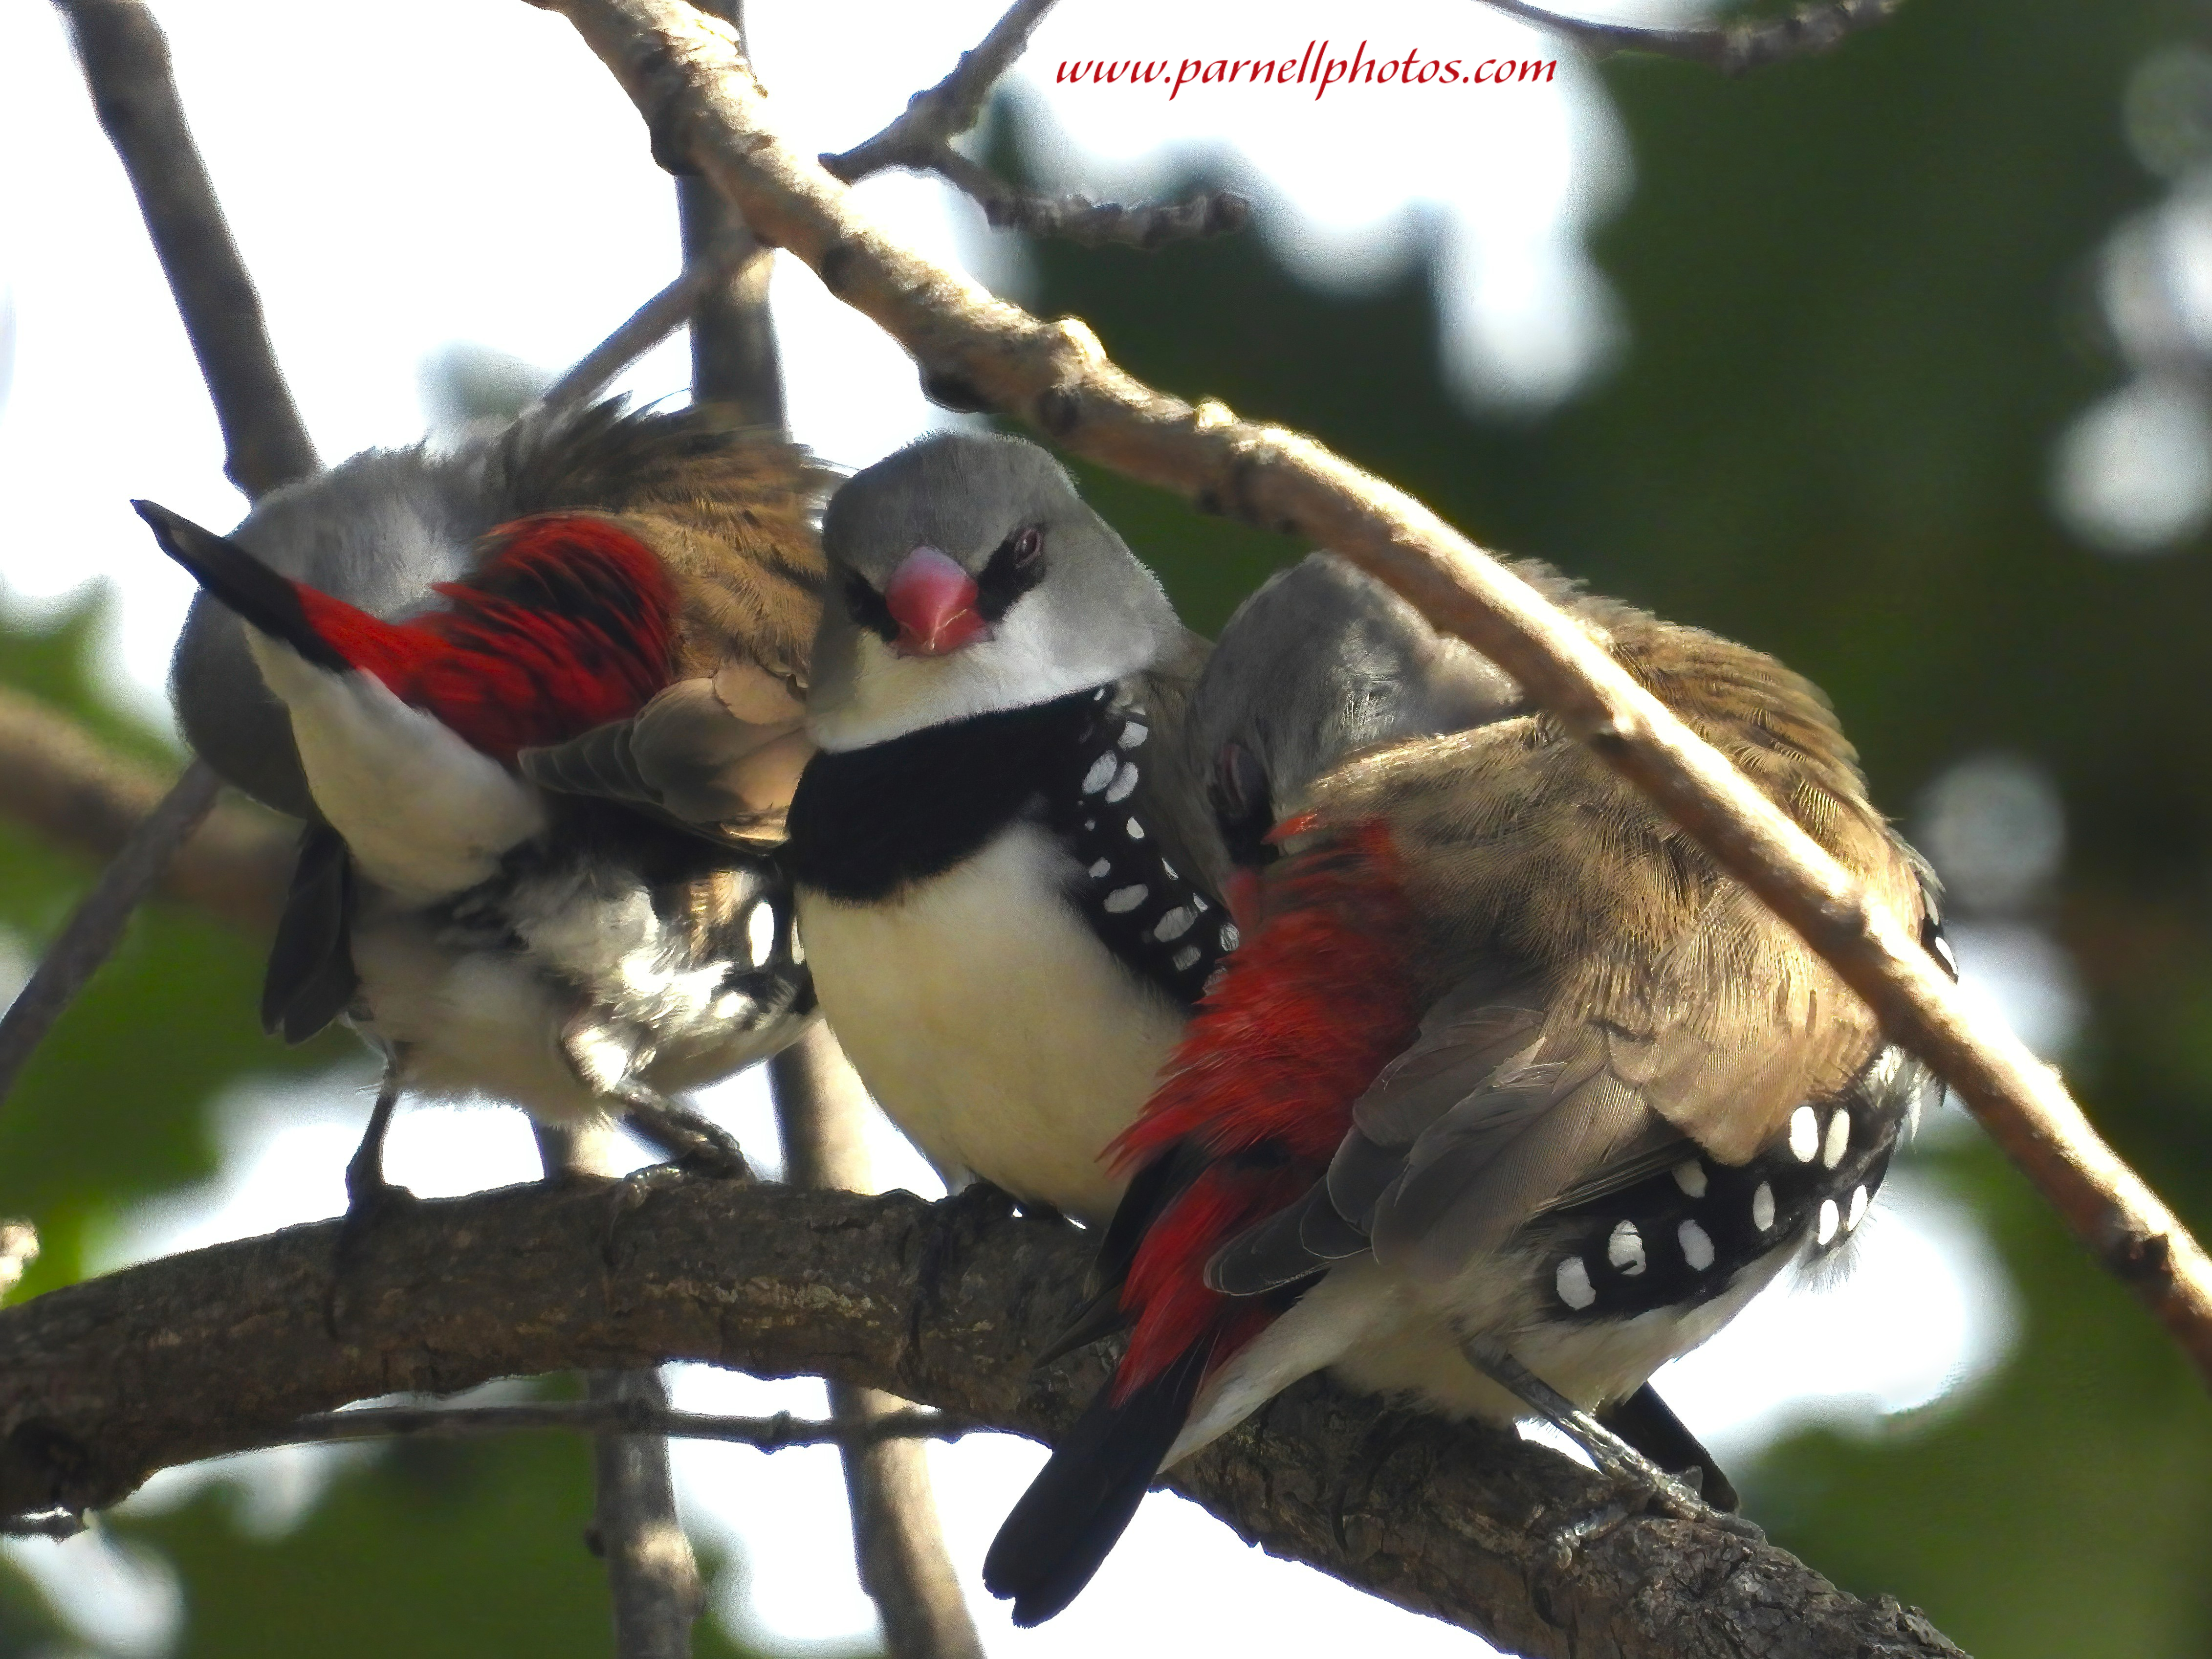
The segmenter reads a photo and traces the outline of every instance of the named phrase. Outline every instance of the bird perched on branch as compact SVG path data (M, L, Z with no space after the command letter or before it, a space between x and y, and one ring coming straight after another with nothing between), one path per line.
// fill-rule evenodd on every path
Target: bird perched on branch
M1587 1413L1632 1402L1630 1439L1703 1456L1644 1384L1657 1366L1708 1337L1792 1261L1837 1252L1864 1218L1924 1078L1828 966L1664 814L1488 665L1347 567L1319 556L1262 590L1232 622L1204 673L1190 719L1238 874L1245 936L1114 1161L1132 1180L1102 1246L1100 1293L1062 1347L1125 1325L1130 1340L1115 1374L1009 1516L986 1562L986 1583L1028 1625L1058 1613L1095 1573L1160 1468L1206 1445L1300 1376L1327 1366L1352 1386L1500 1419L1540 1409L1609 1459L1626 1451ZM1573 589L1536 568L1526 572L1638 680L1735 764L1862 882L1869 896L1942 955L1924 867L1869 804L1854 756L1818 690L1759 653Z
M953 434L927 439L854 476L833 497L823 522L829 577L808 702L807 729L817 748L793 800L785 857L797 888L801 933L824 1012L870 1092L952 1183L977 1176L1023 1200L1096 1221L1111 1213L1121 1183L1097 1154L1134 1116L1236 928L1214 896L1220 852L1180 733L1184 703L1204 653L1146 570L1040 448L1013 438Z
M710 410L627 415L611 404L536 415L452 452L371 452L263 501L229 538L139 502L161 543L204 586L178 651L172 686L193 747L231 783L309 823L264 988L264 1024L298 1042L342 1015L387 1059L386 1083L347 1184L356 1212L385 1196L380 1141L399 1093L502 1097L550 1123L621 1113L670 1152L730 1168L735 1146L666 1096L725 1076L788 1042L812 1012L786 887L770 856L806 747L798 723L822 569L812 526L823 477L790 446L723 428Z

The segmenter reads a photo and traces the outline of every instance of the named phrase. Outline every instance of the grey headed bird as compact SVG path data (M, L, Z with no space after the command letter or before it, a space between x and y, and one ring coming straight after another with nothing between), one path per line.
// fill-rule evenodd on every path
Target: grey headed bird
M829 577L806 713L817 748L792 803L785 859L796 886L800 932L823 1007L859 1073L886 1112L952 1182L979 1176L1028 1203L1103 1222L1121 1187L1099 1153L1133 1118L1236 930L1215 895L1221 855L1180 728L1204 644L1182 628L1159 585L1041 449L1014 438L956 434L927 439L855 475L834 495L823 521Z
M726 1135L667 1099L771 1054L802 1030L813 1008L785 883L771 855L806 748L799 716L822 570L813 525L826 477L790 446L730 428L710 410L626 414L614 404L534 416L450 451L371 451L263 501L228 538L139 502L161 544L202 583L172 671L174 702L191 744L231 784L306 823L297 872L271 952L262 1008L264 1026L296 1042L343 1017L386 1060L385 1087L347 1179L352 1214L386 1199L380 1139L400 1094L503 1098L554 1124L620 1114L667 1150L717 1169L736 1167Z
M1011 1514L986 1561L986 1583L1028 1625L1055 1614L1088 1583L1160 1469L1212 1442L1297 1378L1326 1367L1353 1387L1498 1420L1541 1411L1609 1461L1634 1455L1588 1413L1609 1408L1626 1436L1676 1468L1710 1462L1646 1384L1656 1367L1706 1339L1792 1262L1833 1255L1862 1223L1926 1079L1833 972L1686 833L1492 668L1487 673L1349 567L1322 559L1298 567L1231 620L1196 692L1190 729L1213 757L1212 797L1243 867L1245 934L1115 1158L1132 1180L1101 1249L1102 1292L1070 1334L1079 1342L1118 1322L1131 1335L1115 1373ZM1948 965L1925 868L1870 805L1853 753L1818 690L1759 653L1575 590L1544 568L1526 574L1662 702L1730 758Z

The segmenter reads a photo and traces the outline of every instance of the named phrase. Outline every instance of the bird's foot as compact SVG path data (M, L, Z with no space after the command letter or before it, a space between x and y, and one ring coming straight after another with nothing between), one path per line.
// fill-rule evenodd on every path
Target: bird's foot
M981 1177L972 1178L950 1195L946 1202L961 1220L986 1224L1011 1217L1018 1207L1023 1213L1059 1219L1059 1212L1049 1206L1036 1205L1018 1199L995 1184Z
M332 1251L331 1280L325 1300L325 1327L333 1340L338 1340L349 1291L365 1261L374 1237L393 1219L411 1211L421 1202L410 1189L387 1181L378 1169L363 1169L357 1159L346 1174L347 1205Z
M671 1163L686 1172L721 1179L750 1182L754 1175L736 1140L726 1131L699 1114L659 1097L636 1097L625 1100L626 1119L630 1127L664 1154Z

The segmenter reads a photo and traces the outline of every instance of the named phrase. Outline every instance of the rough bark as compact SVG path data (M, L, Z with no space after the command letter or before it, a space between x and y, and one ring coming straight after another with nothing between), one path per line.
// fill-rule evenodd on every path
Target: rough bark
M688 1359L882 1389L1029 1436L1064 1429L1105 1374L1106 1355L1091 1350L1038 1372L1029 1367L1074 1299L1090 1249L1080 1232L970 1200L872 1197L683 1176L662 1170L618 1182L579 1178L415 1206L381 1226L350 1275L339 1335L324 1323L337 1224L319 1224L158 1261L0 1310L0 1513L112 1504L161 1467L279 1441L300 1415L392 1391L460 1389L500 1376ZM1606 1513L1616 1496L1586 1469L1508 1433L1392 1410L1316 1380L1299 1386L1168 1480L1251 1540L1411 1608L1443 1616L1528 1655L1682 1659L1928 1659L1959 1654L1914 1611L1844 1594L1786 1553L1712 1521L1632 1516L1573 1538L1577 1522Z

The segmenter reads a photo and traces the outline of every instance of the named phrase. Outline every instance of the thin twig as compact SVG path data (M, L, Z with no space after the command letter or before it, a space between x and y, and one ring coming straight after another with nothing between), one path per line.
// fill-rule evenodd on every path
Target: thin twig
M57 1509L31 1514L0 1518L0 1537L36 1537L63 1541L87 1530L88 1523L82 1511Z
M1071 452L1224 514L1337 550L1402 594L1442 631L1468 641L1515 677L1540 704L1646 793L1813 945L1874 1008L1888 1030L1948 1081L2098 1258L2154 1311L2207 1380L2212 1382L2212 1260L2152 1191L2095 1133L2059 1079L1995 1019L1973 1011L1927 955L1823 849L1543 598L1416 501L1297 432L1243 422L1216 401L1193 406L1146 386L1112 363L1093 333L1073 318L1048 325L896 242L859 211L846 191L782 140L731 36L678 0L558 0L560 9L616 75L654 131L679 119L690 128L697 163L764 235L810 264L832 292L898 338L933 382L957 386L984 406L1024 417Z
M297 1420L277 1443L323 1443L404 1437L471 1437L546 1429L598 1434L650 1435L740 1443L765 1452L826 1444L867 1446L899 1439L954 1439L975 1431L980 1425L945 1413L910 1409L863 1419L811 1420L781 1413L763 1418L684 1412L634 1396L594 1401L539 1402L470 1407L398 1407L356 1408L316 1414Z
M959 1589L933 1496L924 1447L893 1438L841 1446L860 1580L877 1606L890 1659L981 1659L981 1643ZM864 1090L826 1025L818 1022L769 1064L787 1180L797 1185L864 1190L873 1188L862 1127L869 1108ZM731 403L782 428L786 404L768 306L769 258L763 251L756 264L757 281L735 283L720 305L702 310L693 325L694 398ZM945 84L915 101L938 100L954 131L972 125L984 96L1052 0L1021 0ZM688 256L695 239L709 234L753 236L747 221L708 180L695 174L678 178ZM832 1418L858 1423L895 1420L908 1413L896 1396L834 1381L828 1383ZM744 48L743 0L711 0L705 9L728 22Z
M228 475L256 497L312 474L319 465L270 348L256 291L239 257L176 95L166 37L137 0L57 0L70 21L83 72L101 123L125 167L226 437ZM141 824L68 921L0 1024L0 1098L3 1098L30 1055L116 945L131 914L153 890L173 854L212 809L221 780L196 761Z
M835 158L823 157L823 166L848 182L890 167L912 165L907 158L929 150L972 130L980 118L993 88L1026 49L1030 34L1053 7L1055 0L1016 0L975 46L962 54L953 70L935 86L913 94L906 109L880 132Z
M1849 35L1885 21L1903 0L1819 0L1784 16L1690 27L1646 27L1598 21L1565 15L1520 0L1479 0L1492 9L1573 39L1596 58L1626 51L1667 56L1707 64L1733 76L1830 50Z
M629 367L695 316L702 301L751 257L757 246L748 239L731 239L713 245L544 391L527 415L555 412L589 401Z
M1052 196L1013 187L966 155L948 147L930 163L936 172L980 204L991 226L1059 238L1089 246L1119 245L1150 251L1175 242L1237 232L1249 223L1251 207L1248 198L1226 190L1198 190L1180 199L1157 203L1094 202L1083 195Z
M225 439L227 474L239 488L255 498L317 472L320 465L270 344L257 291L240 258L177 97L166 37L146 7L135 0L56 0L71 24L76 46L99 118L124 164L210 392Z
M904 111L880 132L842 154L822 155L821 166L848 185L893 167L935 173L979 204L991 225L1096 246L1118 244L1151 250L1168 243L1234 232L1249 223L1250 203L1242 195L1224 190L1199 190L1179 201L1126 204L1093 202L1081 196L1055 197L1012 185L954 148L951 140L974 129L994 86L1026 48L1030 36L1055 0L1016 0L976 46L963 53L954 70L937 85L914 94Z
M586 1546L606 1563L617 1659L689 1659L691 1628L704 1608L704 1589L694 1552L677 1515L666 1437L629 1426L627 1415L659 1416L669 1413L667 1392L658 1366L591 1369L585 1373L586 1412L599 1411L612 1419L598 1429L594 1449L594 1511ZM570 1182L608 1175L612 1164L612 1126L603 1122L565 1127L533 1123L547 1180Z
M842 1454L860 1577L878 1610L889 1659L982 1659L982 1648L945 1542L933 1497L925 1446L910 1437L886 1437L845 1445ZM787 1182L799 1187L867 1192L875 1187L864 1134L869 1105L865 1090L826 1024L818 1022L769 1064ZM914 1416L905 1400L879 1389L831 1379L828 1385L832 1419L871 1426Z
M130 918L156 885L171 856L212 810L222 781L205 763L195 761L142 823L72 914L0 1022L0 1101L4 1099L35 1049L118 945Z
M695 403L717 403L732 410L748 425L787 435L786 405L779 351L768 301L774 263L772 251L759 242L738 211L696 173L683 173L676 179L682 243L686 263L696 263L708 249L730 244L740 255L724 281L706 296L691 317L691 391ZM704 9L726 21L744 40L743 0L704 0Z

